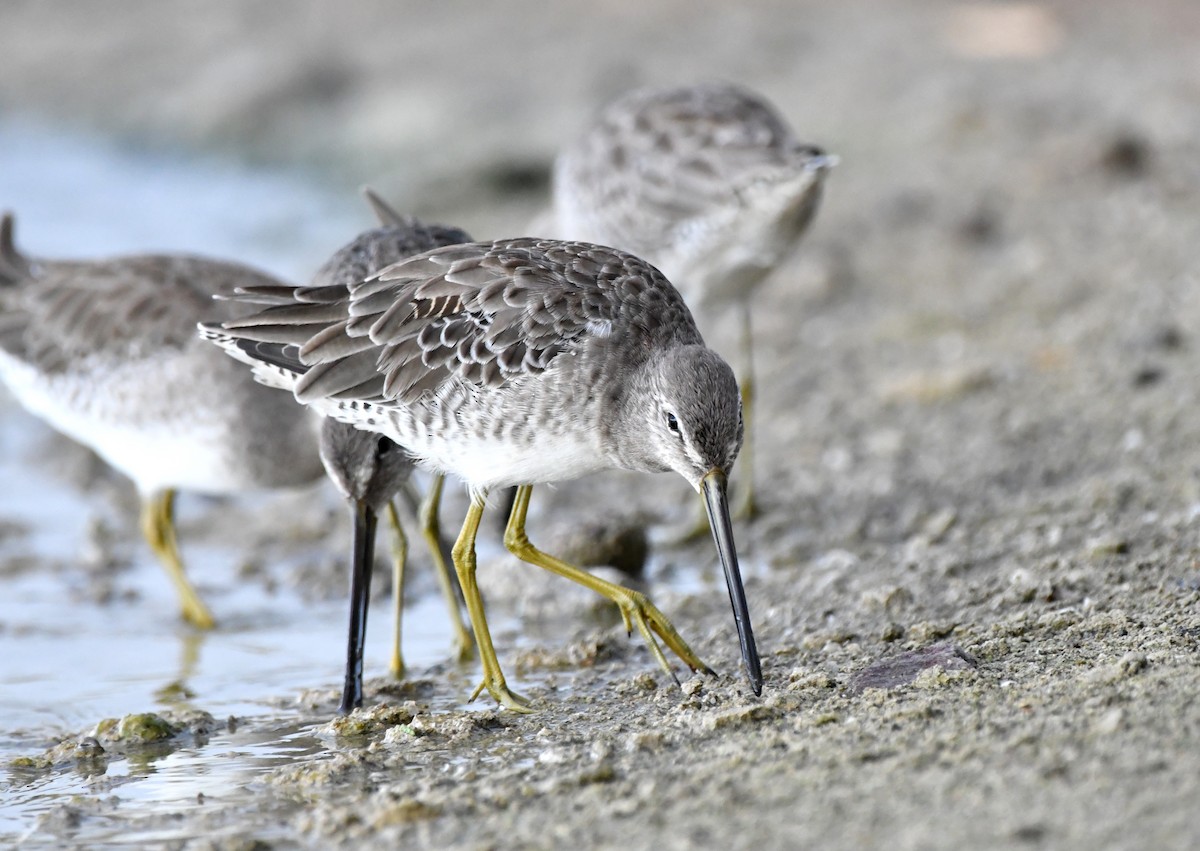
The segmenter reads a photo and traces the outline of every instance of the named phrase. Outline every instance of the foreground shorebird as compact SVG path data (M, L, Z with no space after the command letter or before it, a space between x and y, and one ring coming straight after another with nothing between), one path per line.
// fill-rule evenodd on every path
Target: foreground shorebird
M649 260L678 287L689 304L705 315L734 303L740 320L741 386L747 419L747 434L741 462L747 482L739 512L752 513L750 435L754 381L750 305L755 287L791 253L816 212L826 175L838 159L798 140L772 106L755 93L731 84L707 84L635 91L610 105L576 141L559 153L553 170L552 209L532 227L543 235L615 246Z
M628 629L636 625L662 668L671 671L655 634L693 670L710 671L645 596L601 579L535 549L524 532L531 486L568 479L605 469L679 473L703 495L726 578L748 677L756 694L761 690L761 671L736 556L726 498L726 481L742 442L741 402L733 371L703 341L681 296L655 268L628 253L583 243L516 239L444 247L403 261L360 283L292 290L293 303L269 307L253 317L202 327L202 332L238 359L295 374L295 397L324 414L392 438L433 471L453 474L469 485L473 497L453 554L483 664L483 688L509 709L526 710L528 701L508 688L493 647L476 578L475 540L489 488L520 486L505 535L505 546L521 559L583 584L618 604Z
M321 428L320 456L331 479L350 505L354 530L351 561L350 610L346 671L340 710L343 714L363 704L363 656L378 513L387 509L395 535L393 597L395 623L390 670L399 679L405 672L400 639L407 543L392 499L408 485L413 464L407 453L392 440L332 418L325 418ZM456 228L424 225L414 219L400 216L368 188L364 192L381 222L381 226L364 232L339 250L314 274L310 288L344 288L400 260L436 247L470 241L469 235ZM473 642L461 616L457 591L442 553L441 535L436 523L441 481L438 477L429 501L422 507L422 527L449 610L459 660L471 655ZM239 301L252 301L262 305L294 303L293 288L285 286L259 287L238 288ZM264 383L292 391L296 374L259 364L256 373Z
M261 386L243 369L197 338L194 325L203 318L228 319L247 312L241 304L213 302L213 295L242 286L278 285L275 279L242 265L188 256L140 255L79 262L32 260L15 249L11 213L0 220L0 376L23 406L58 430L89 447L133 480L142 498L141 526L145 537L175 583L185 620L205 629L214 625L211 613L187 579L176 541L172 510L177 489L213 494L303 486L320 477L316 420L282 394Z

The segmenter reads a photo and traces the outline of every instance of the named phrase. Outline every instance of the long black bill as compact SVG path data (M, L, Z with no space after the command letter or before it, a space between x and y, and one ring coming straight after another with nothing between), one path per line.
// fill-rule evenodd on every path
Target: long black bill
M761 694L762 680L760 661L754 637L734 542L726 492L727 482L725 474L719 470L712 470L702 480L702 490L713 536L724 571L739 637L742 654L748 679L755 694Z
M344 687L339 712L344 715L361 706L363 701L363 658L374 556L374 546L377 518L375 511L363 502L356 502L353 507L354 523L351 568L350 595L350 611Z

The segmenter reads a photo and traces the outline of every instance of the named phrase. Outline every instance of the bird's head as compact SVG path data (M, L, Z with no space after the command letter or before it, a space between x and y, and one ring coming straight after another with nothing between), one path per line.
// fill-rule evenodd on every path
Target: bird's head
M360 430L350 425L327 417L321 427L320 454L330 477L345 499L364 504L375 511L381 510L403 485L412 470L412 462L404 450L389 439L373 432Z

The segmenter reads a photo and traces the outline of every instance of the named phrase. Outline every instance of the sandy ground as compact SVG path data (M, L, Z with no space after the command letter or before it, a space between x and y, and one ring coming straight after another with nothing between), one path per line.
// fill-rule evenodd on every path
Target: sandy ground
M725 594L656 593L654 598L723 677L670 684L638 643L595 620L593 602L540 578L493 582L497 606L517 602L559 626L519 659L499 649L540 712L456 711L470 675L430 676L400 688L374 682L368 699L387 706L325 731L325 749L267 775L254 812L216 808L163 818L189 847L331 846L458 847L1192 848L1200 844L1200 450L1197 250L1200 245L1200 8L1193 3L624 3L400 6L356 0L295 11L289 3L216 3L4 4L0 12L0 105L161 145L187 145L313 169L348 188L368 179L420 215L456 221L484 237L515 231L537 207L552 149L601 102L635 84L722 76L761 88L808 137L843 157L803 251L764 288L758 308L762 519L738 531L768 684L759 700L736 678L736 643ZM622 504L621 477L562 487L538 521L559 530L594 503ZM633 502L646 511L675 511L684 487L667 479L641 482ZM658 553L665 570L714 569L710 543ZM908 672L870 667L895 657L915 663ZM511 566L484 565L500 577L528 576ZM334 704L325 693L312 697L317 714ZM234 826L242 840L207 839Z

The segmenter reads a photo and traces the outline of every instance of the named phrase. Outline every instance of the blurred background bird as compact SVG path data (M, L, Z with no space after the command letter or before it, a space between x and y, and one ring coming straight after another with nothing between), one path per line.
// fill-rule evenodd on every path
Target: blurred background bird
M753 515L752 401L754 394L752 304L756 287L793 252L817 211L826 176L838 159L799 139L767 99L742 86L718 82L632 91L602 110L591 125L558 153L552 172L552 205L531 224L531 233L615 246L651 261L681 291L713 340L716 315L732 307L739 319L740 383L747 416L747 439L742 458L742 487L738 515Z

